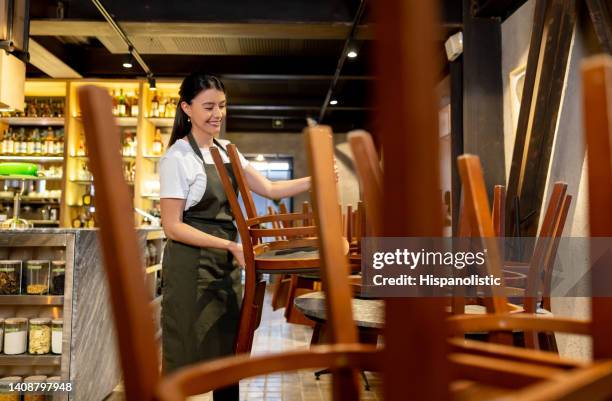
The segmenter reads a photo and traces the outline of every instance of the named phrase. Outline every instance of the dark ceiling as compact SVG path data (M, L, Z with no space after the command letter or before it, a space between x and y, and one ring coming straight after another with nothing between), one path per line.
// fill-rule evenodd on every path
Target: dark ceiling
M318 121L354 19L360 4L360 0L227 0L219 1L181 0L172 2L159 0L136 1L114 0L100 0L103 5L125 31L156 78L179 78L197 70L222 76L226 84L231 105L228 131L271 131L273 119L283 119L283 131L301 131L308 116ZM31 38L82 77L116 78L145 77L144 71L136 64L130 71L121 67L127 49L90 0L31 0ZM357 26L351 46L358 50L358 58L345 60L332 95L339 104L327 107L321 122L332 125L336 132L366 127L371 108L369 92L374 81L368 63L372 53L373 27L367 6ZM442 11L443 31L440 36L440 76L445 70L442 42L449 34L461 29L462 2L458 0L445 0ZM36 66L33 59L27 69L28 78L49 76ZM492 3L514 3L502 5L504 12L524 1L496 0Z

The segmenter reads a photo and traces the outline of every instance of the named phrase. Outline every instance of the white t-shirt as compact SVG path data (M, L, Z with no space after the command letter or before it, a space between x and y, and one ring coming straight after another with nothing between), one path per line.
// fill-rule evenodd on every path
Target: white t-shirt
M199 158L192 149L190 145L186 140L180 139L167 149L159 164L160 188L160 198L171 198L186 199L185 210L198 203L205 193L207 180L206 173ZM214 164L209 148L200 148L203 157L206 164ZM240 152L238 152L242 168L245 168L249 163ZM229 163L229 158L223 150L219 150L224 163ZM226 140L217 140L225 148L230 142Z

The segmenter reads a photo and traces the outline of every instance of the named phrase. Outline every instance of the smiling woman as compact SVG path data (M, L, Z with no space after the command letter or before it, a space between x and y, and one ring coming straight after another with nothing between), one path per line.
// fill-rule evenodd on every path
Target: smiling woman
M215 146L221 149L222 157L233 181L234 174L225 149L228 142L218 139L226 114L226 95L224 85L216 76L193 74L184 79L179 92L180 98L168 150L160 161L160 189L162 224L167 238L163 261L162 316L163 369L166 374L197 362L232 354L240 313L241 297L240 266L244 265L242 246L236 243L237 232L228 200L211 156L210 148ZM275 199L293 196L310 188L310 178L270 182L239 153L242 168L252 190L259 195ZM214 392L213 401L239 401L238 384Z

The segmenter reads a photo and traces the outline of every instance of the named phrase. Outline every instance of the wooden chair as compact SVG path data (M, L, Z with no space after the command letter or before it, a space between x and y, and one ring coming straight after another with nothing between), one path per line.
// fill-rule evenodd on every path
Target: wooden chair
M250 352L255 331L259 324L265 291L266 282L260 278L263 273L274 274L293 274L317 272L320 264L316 226L296 226L268 229L260 227L260 223L281 222L293 222L311 219L311 215L302 213L293 213L258 216L253 202L251 193L239 160L237 148L232 144L228 144L227 150L234 174L245 206L246 218L242 213L237 196L232 187L229 175L221 157L220 150L212 146L211 154L224 187L236 221L243 247L245 259L245 279L244 294L235 348L236 353ZM277 240L263 243L261 239L265 237L277 237L284 236L286 240Z
M357 334L351 316L350 290L345 269L337 267L346 264L345 249L339 225L326 225L318 233L326 247L321 257L322 277L329 295L326 300L332 344L314 347L309 350L251 358L246 355L230 357L185 368L162 380L159 369L158 350L154 335L154 328L142 271L143 262L133 224L132 201L121 171L120 136L112 115L112 103L106 89L84 85L78 92L87 142L91 149L90 164L97 188L97 212L100 218L100 237L116 326L127 401L184 401L188 396L198 394L235 383L244 378L282 371L327 367L332 368L334 401L358 400L358 389L354 369L378 370L381 362L380 352L370 346L356 344ZM328 196L337 197L335 190L330 189L334 185L330 153L317 151L311 158L315 185L314 198L318 221L340 221L337 207L329 207Z

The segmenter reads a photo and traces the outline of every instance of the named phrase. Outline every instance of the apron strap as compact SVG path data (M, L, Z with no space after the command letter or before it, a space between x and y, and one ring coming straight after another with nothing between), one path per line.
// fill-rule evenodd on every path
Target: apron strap
M188 141L191 147L194 152L200 159L204 164L205 162L203 156L200 149L195 140L192 133L190 132L187 136ZM213 144L218 147L222 149L226 154L228 156L229 156L225 147L218 142L214 137L213 139Z

